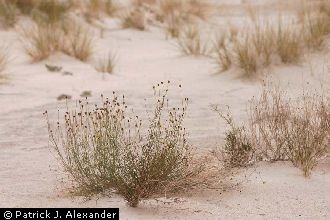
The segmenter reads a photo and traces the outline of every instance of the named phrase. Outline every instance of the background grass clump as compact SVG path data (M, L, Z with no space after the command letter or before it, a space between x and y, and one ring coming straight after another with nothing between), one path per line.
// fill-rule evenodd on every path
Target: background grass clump
M4 46L1 46L0 44L0 81L2 77L3 79L4 75L3 74L7 66L8 60L8 56L7 51Z
M166 188L170 191L177 189L179 183L186 183L185 179L192 176L197 170L191 168L191 149L188 144L186 130L183 125L188 100L184 99L180 108L171 108L168 104L167 94L168 88L163 83L153 88L156 95L153 112L149 117L149 124L145 129L139 116L129 117L126 110L126 102L124 98L120 98L116 95L111 99L105 99L101 105L91 109L86 102L80 102L78 110L67 110L64 116L64 124L60 121L54 126L48 121L50 141L56 152L61 163L72 179L76 189L86 195L101 192L105 190L112 189L124 197L130 206L136 207L141 200L163 193Z

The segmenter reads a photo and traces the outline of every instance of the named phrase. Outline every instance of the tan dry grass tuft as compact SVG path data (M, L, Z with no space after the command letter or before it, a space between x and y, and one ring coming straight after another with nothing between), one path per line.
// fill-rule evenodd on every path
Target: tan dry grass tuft
M283 160L289 160L303 171L304 176L309 176L312 170L329 149L330 133L329 119L330 109L329 97L321 96L317 94L304 94L297 100L291 100L286 98L284 93L276 90L270 91L265 90L259 100L254 100L251 105L250 118L252 139L255 146L263 146L260 150L260 154L265 158L272 161Z
M32 59L35 62L43 60L49 57L53 52L61 50L63 46L64 40L64 36L61 30L51 25L39 25L35 23L27 27L25 26L20 26L18 30L20 34L20 41L21 41L25 51Z
M267 68L272 64L274 59L278 57L282 63L297 63L304 52L303 43L298 27L291 23L285 25L280 21L277 25L272 25L268 23L261 24L258 20L253 23L252 28L246 29L240 32L233 31L230 35L226 34L220 35L214 45L215 59L218 64L220 72L227 70L233 65L239 67L246 76L250 77L256 75L260 69Z
M67 14L71 7L71 6L70 2L66 1L52 0L38 0L40 1L36 1L35 6L31 12L32 18L33 18L39 23L44 22L42 23L48 24L52 24L57 23L62 21L66 18Z
M201 34L197 26L195 25L192 25L185 27L182 33L177 40L179 48L180 48L183 54L188 55L208 55L209 53L208 45L204 42L201 36Z
M0 79L3 78L3 73L5 70L8 62L8 58L7 51L5 48L6 47L0 46Z
M122 22L122 27L125 28L131 28L143 31L144 30L146 29L146 25L145 12L140 8L133 8L135 9L124 12L121 16Z
M85 10L84 16L88 22L91 22L96 19L100 19L102 15L102 14L106 14L110 16L114 16L117 12L119 8L118 3L113 0L88 0L85 4L84 6Z
M228 70L231 66L233 62L232 52L228 45L228 39L226 34L221 34L220 36L219 34L214 45L214 48L216 56L216 61L219 67L221 72L224 71Z
M244 75L248 77L252 77L257 72L258 64L258 60L255 48L253 48L253 46L250 41L251 39L249 35L247 35L242 38L244 39L236 38L233 41L233 52L235 61L238 67L243 71Z
M162 0L158 2L158 7L154 7L157 20L158 20L164 23L164 27L167 35L174 37L179 37L180 33L184 31L184 27L187 25L192 25L196 22L196 18L205 20L209 17L211 10L211 5L208 0L203 1L199 0L174 0L170 1Z
M113 73L113 72L115 68L116 59L116 55L114 53L110 52L107 55L102 58L98 59L100 60L95 61L96 63L94 65L95 69L99 72L104 73L109 73L109 74Z
M17 20L17 10L16 5L6 0L0 0L0 23L2 23L6 28L11 27L12 27L16 24Z
M92 41L93 37L91 33L87 27L74 20L73 20L58 24L54 24L34 23L28 26L21 26L18 30L20 34L20 39L22 43L26 53L31 57L34 62L40 61L45 59L55 52L61 51L65 53L82 61L87 61L92 54L93 46Z
M72 21L68 23L69 27L70 28L66 28L65 43L63 46L62 51L67 54L71 56L76 58L81 61L87 61L92 54L93 52L93 36L91 32L87 26L85 26L77 21Z

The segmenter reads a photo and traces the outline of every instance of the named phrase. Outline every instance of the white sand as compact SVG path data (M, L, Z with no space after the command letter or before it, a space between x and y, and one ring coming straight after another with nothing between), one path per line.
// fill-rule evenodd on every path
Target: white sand
M8 68L8 82L0 85L0 207L119 207L122 219L297 219L330 219L330 159L327 159L316 168L309 179L304 178L299 170L288 163L261 163L239 174L236 178L244 181L238 186L224 192L220 190L212 190L180 196L175 203L173 198L164 200L171 202L166 204L153 200L143 201L138 208L129 208L121 197L115 196L111 198L103 197L85 202L82 198L66 196L63 192L67 184L60 181L63 176L49 147L46 124L42 114L47 109L53 118L57 117L57 108L63 106L63 102L59 102L55 99L61 94L69 94L76 100L84 90L91 90L93 95L92 99L97 101L100 94L110 95L112 91L124 93L130 105L139 111L144 111L144 99L152 96L152 85L161 81L171 80L175 86L182 84L182 92L176 93L177 89L173 90L172 99L174 103L182 97L189 97L190 101L188 118L186 124L190 134L190 141L197 149L212 150L221 143L226 126L209 107L215 104L222 106L229 105L238 120L244 120L248 100L259 93L261 88L261 80L249 81L239 78L237 70L233 69L225 73L215 74L216 66L211 59L203 57L186 57L181 55L173 40L166 40L165 35L160 29L153 27L144 32L132 30L116 30L116 22L108 20L109 28L105 32L104 38L95 40L95 54L100 57L114 48L118 55L117 69L113 75L104 75L96 72L90 64L82 63L62 54L55 54L46 61L31 64L20 45L15 31L0 31L0 39L10 46L10 64ZM322 88L328 95L330 92L329 53L324 52L306 56L301 64L296 66L272 66L267 81L278 84L289 91L290 95L294 96L305 90ZM227 19L234 23L241 23L244 17L234 14L227 13L219 23L220 17L216 18L210 28L218 27L223 28ZM44 63L63 66L63 70L72 72L74 76L64 76L60 73L51 73L46 70Z

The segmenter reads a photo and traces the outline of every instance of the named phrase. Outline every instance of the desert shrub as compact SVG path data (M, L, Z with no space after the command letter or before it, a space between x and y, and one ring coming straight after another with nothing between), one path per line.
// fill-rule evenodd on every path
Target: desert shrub
M104 73L113 73L115 67L116 57L114 53L109 52L107 55L100 59L96 61L95 65L95 69L99 72Z
M17 9L15 5L15 4L5 0L1 0L0 3L0 23L4 24L5 27L12 27L16 24L17 20Z
M149 123L147 127L142 126L143 121L137 116L131 116L127 114L127 107L123 96L122 100L114 93L113 99L105 99L100 106L96 105L94 109L84 102L80 102L79 109L75 110L67 110L64 116L64 123L58 121L54 128L48 120L50 140L58 156L61 163L72 179L75 186L84 193L94 193L103 191L107 189L113 189L124 197L130 206L136 207L140 200L159 194L168 186L174 187L176 182L180 182L188 176L192 175L190 163L191 159L191 149L187 143L186 130L183 125L188 100L184 98L182 108L171 108L168 104L167 95L168 87L162 83L158 86L154 87L156 96L154 109L149 118Z
M197 26L195 25L190 25L185 28L182 33L179 37L178 41L178 45L181 50L183 54L190 55L207 55L209 52L206 43L204 43L199 30Z
M173 0L169 1L165 0L161 0L159 5L159 9L157 10L157 14L158 18L163 22L167 15L168 16L179 16L187 22L191 21L194 18L207 19L210 14L211 10L211 3L207 0Z
M243 126L237 126L234 121L230 112L225 113L220 110L216 108L214 110L218 113L221 118L226 122L229 127L229 131L227 131L225 135L225 139L224 148L220 152L221 160L223 160L225 167L231 168L238 167L245 167L254 163L255 161L255 151L254 147L250 142L248 138L246 128Z
M238 128L235 126L231 126L231 130L227 133L225 149L231 149L227 146L242 146L241 154L246 149L254 149L255 154L254 156L256 160L276 161L285 160L289 160L297 167L301 169L306 177L310 175L312 170L322 158L330 149L330 128L329 124L330 106L329 98L315 94L305 94L296 101L285 98L285 94L277 90L270 91L264 90L260 98L252 100L250 105L249 118L247 125L242 128ZM232 155L238 155L235 159L245 164L246 159L241 157L232 147ZM230 125L233 121L229 116L224 117Z
M256 102L251 108L251 120L253 137L256 145L264 146L262 151L263 157L273 161L282 160L290 160L293 164L301 169L305 176L309 176L312 169L325 154L329 148L330 132L329 128L326 124L329 119L327 119L330 110L329 105L329 101L326 97L315 94L305 94L297 101L285 99L280 91L264 91L260 102Z
M264 146L259 149L259 154L264 158L269 161L289 160L288 159L287 139L286 135L287 123L292 113L291 110L291 106L289 100L285 100L286 94L279 91L267 91L265 88L260 97L252 100L250 107L250 124L251 134L253 141L254 145L261 146Z

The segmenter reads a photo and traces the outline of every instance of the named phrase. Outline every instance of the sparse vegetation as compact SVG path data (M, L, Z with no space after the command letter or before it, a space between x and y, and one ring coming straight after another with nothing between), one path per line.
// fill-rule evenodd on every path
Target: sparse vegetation
M271 65L274 58L279 57L282 63L294 63L298 62L303 53L303 43L296 26L292 24L287 24L285 25L280 22L276 25L266 24L262 25L256 20L252 29L248 29L242 32L228 35L224 34L219 37L218 38L214 47L215 57L217 63L220 71L226 71L233 65L239 67L245 75L250 77L255 75L260 69L265 68Z
M221 34L216 40L214 47L215 47L216 61L220 68L220 71L224 71L228 70L231 66L233 62L232 54L231 50L228 46L226 34Z
M45 25L47 26L34 24L27 27L21 26L19 30L21 37L20 39L22 43L25 50L26 54L30 56L34 62L40 61L45 59L49 57L53 52L60 51L63 46L64 39L63 38L63 33L58 29L50 25Z
M299 34L293 25L287 26L285 27L281 24L279 24L277 30L276 41L276 50L283 63L296 63L299 59L302 54L302 50L301 39Z
M233 48L234 60L235 60L238 67L243 71L246 76L250 77L254 75L257 71L258 66L258 60L257 55L255 49L251 43L251 39L248 34L241 41L239 38L235 38L233 42Z
M88 29L80 24L76 21L71 21L63 25L58 25L34 23L31 29L31 26L27 27L22 26L19 30L21 37L21 41L27 54L31 57L34 62L43 60L49 57L53 52L61 51L82 61L86 61L92 53L92 36Z
M0 79L4 76L2 75L4 71L6 68L8 60L8 57L7 52L4 46L0 46Z
M238 167L251 163L260 159L270 161L288 160L303 171L304 176L308 177L321 158L329 151L330 131L329 121L330 109L330 102L329 97L305 94L297 101L285 99L284 94L276 90L272 91L264 90L260 99L256 99L251 102L250 118L246 126L242 127L238 127L234 124L230 115L225 115L220 112L221 117L232 127L226 136L224 156L230 165Z
M113 73L115 67L116 57L114 53L109 52L107 55L100 59L96 61L95 68L98 72L105 73L109 73L109 74Z
M7 27L12 27L16 24L17 20L17 9L15 5L6 0L0 0L0 23L4 25L7 29Z
M43 22L44 23L50 25L48 24L53 24L64 20L66 15L69 10L71 5L70 5L68 1L48 0L39 0L41 1L36 1L35 6L31 12L32 18L34 18L39 23Z
M143 31L144 30L146 29L146 24L145 15L143 11L138 8L135 8L133 11L129 11L122 15L122 27L125 28L131 28Z
M215 109L219 115L227 124L230 127L228 132L226 134L224 148L225 149L221 150L220 158L224 163L225 167L231 168L236 167L246 167L251 164L255 161L255 150L250 141L247 135L246 128L243 126L237 126L234 121L229 111L225 113L215 107L214 111Z
M69 55L78 59L82 61L87 61L93 52L93 46L92 39L93 41L93 36L91 32L88 28L88 27L83 25L76 21L73 21L69 23L69 28L67 28L65 36L65 41L64 48L62 48L62 51Z
M203 42L201 35L197 26L189 26L185 28L183 32L180 36L178 40L178 44L183 54L190 55L208 55L209 51L206 43Z
M303 22L303 28L305 36L305 41L307 44L309 48L316 49L321 49L322 44L326 36L330 35L330 5L329 1L324 0L319 3L315 10L311 10L311 7L307 7L303 9L302 15L300 20L304 21Z
M91 109L87 103L81 102L78 110L68 110L64 116L64 123L58 121L54 127L48 122L50 139L62 165L73 180L76 187L84 194L95 193L109 189L113 189L124 197L130 206L136 207L141 200L162 193L165 188L171 186L170 190L174 189L176 185L194 174L196 170L191 168L191 150L187 142L186 130L183 125L188 100L184 98L182 108L169 108L167 97L168 87L162 83L154 87L156 96L154 110L150 118L150 123L145 134L140 116L130 117L126 111L127 106L124 96L122 100L116 95L111 99L104 99L102 105Z
M294 165L302 169L305 176L309 176L311 171L318 162L325 154L329 149L330 131L328 122L329 120L330 106L329 98L315 94L304 94L298 101L285 99L285 97L280 91L265 91L262 95L259 101L254 101L251 107L251 125L254 142L256 146L264 146L261 152L264 158L272 161L283 160L288 160L292 161Z
M100 15L105 12L109 14L110 16L115 10L115 8L112 0L87 0L85 6L85 17L88 22L92 22L93 19L100 19Z

